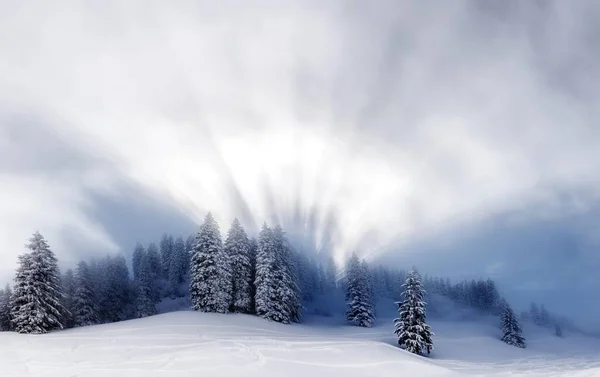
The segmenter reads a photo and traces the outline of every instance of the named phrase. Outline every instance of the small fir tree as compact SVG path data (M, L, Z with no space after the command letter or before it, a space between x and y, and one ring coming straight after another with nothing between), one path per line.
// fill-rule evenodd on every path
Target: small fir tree
M522 335L522 331L519 325L515 315L512 309L506 301L502 301L501 307L502 307L501 315L500 319L501 321L501 327L503 335L501 340L507 344L521 348L526 348L524 337Z
M361 327L372 327L374 323L374 313L373 306L371 302L369 283L365 270L356 253L353 253L346 266L346 306L347 304L346 317L349 324Z
M409 272L403 285L404 290L403 294L405 301L395 303L399 306L399 318L394 320L395 328L395 333L398 337L398 344L411 353L420 354L424 352L430 353L433 349L432 335L434 335L429 325L425 323L426 315L425 303L423 299L425 292L422 287L420 274L414 269Z

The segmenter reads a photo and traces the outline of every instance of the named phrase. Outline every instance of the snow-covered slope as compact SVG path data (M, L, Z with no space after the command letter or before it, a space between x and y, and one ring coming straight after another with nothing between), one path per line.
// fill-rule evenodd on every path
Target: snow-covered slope
M193 312L175 312L142 319L57 332L45 335L22 335L11 333L0 333L0 377L23 376L110 376L261 376L265 377L294 376L310 377L325 376L458 376L463 375L600 376L600 340L569 334L561 340L540 329L527 329L529 348L523 350L508 346L497 340L498 331L491 322L432 322L437 350L428 358L412 355L395 347L391 323L381 319L375 328L365 329L343 326L329 326L310 319L310 325L278 325L252 316L205 314Z

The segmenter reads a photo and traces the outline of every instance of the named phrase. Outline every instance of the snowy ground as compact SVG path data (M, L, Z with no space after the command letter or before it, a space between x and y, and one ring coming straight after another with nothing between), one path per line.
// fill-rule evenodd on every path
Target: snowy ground
M436 335L436 351L428 358L412 355L396 348L390 321L380 321L377 327L370 329L326 325L313 319L306 324L289 326L270 323L252 316L203 314L192 312L176 312L143 319L58 332L41 336L0 333L0 377L23 376L111 376L264 376L311 376L379 376L504 376L600 376L600 340L569 334L562 340L540 329L529 330L529 349L523 350L505 345L497 340L498 331L492 324L481 321L474 323L444 321L431 323Z

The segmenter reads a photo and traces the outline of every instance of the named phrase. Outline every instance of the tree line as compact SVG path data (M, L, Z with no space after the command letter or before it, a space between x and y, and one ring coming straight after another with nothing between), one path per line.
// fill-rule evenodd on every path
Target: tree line
M164 235L158 244L153 242L145 246L137 243L131 257L132 278L124 257L120 255L78 262L76 269L60 274L56 257L41 234L37 232L29 239L28 252L20 256L13 286L0 291L0 330L27 333L44 333L54 330L151 316L157 313L157 305L167 298L188 298L192 309L196 311L222 313L232 312L254 314L271 321L283 323L299 322L302 318L303 304L313 301L317 296L343 290L346 302L346 320L350 325L372 327L376 317L376 300L405 298L397 302L399 315L393 324L400 346L414 353L430 352L433 348L431 328L426 324L425 296L429 294L441 295L460 304L489 314L500 315L504 342L521 347L525 346L520 326L514 313L506 301L501 298L492 279L452 282L447 278L421 276L414 268L410 271L379 266L373 267L353 253L340 272L331 259L322 264L294 250L281 227L264 224L256 238L249 237L238 220L234 220L223 241L218 223L209 212L196 234L186 238ZM536 324L548 326L550 316L544 308L535 310L533 306L528 315Z

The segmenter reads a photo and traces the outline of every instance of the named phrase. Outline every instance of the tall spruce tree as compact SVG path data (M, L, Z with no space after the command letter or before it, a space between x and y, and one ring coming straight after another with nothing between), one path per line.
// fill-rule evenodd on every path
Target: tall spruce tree
M235 218L230 228L224 245L224 249L231 263L232 279L232 303L231 310L235 312L248 313L252 310L251 301L252 267L250 257L250 245L246 233L237 218Z
M181 283L183 282L186 275L186 263L187 253L185 243L182 237L178 237L174 243L170 262L169 275L168 273L169 292L172 299L180 296L179 289Z
M0 291L0 331L8 331L12 330L12 326L10 314L11 306L12 291L9 285L7 283L4 290Z
M502 309L500 318L501 322L501 327L503 335L501 339L505 343L521 348L526 348L524 337L522 335L522 331L520 327L512 309L506 301L502 301L501 306Z
M168 279L169 270L170 268L174 245L174 241L172 235L164 234L159 244L160 249L162 272L162 276Z
M533 324L538 325L538 326L541 324L540 311L537 305L538 304L536 304L532 302L530 308L530 318Z
M87 263L81 260L78 265L75 274L75 286L76 286L73 299L73 315L74 323L77 327L92 325L99 323L98 312L96 304L96 297L90 269Z
M280 283L276 277L277 267L277 254L272 230L264 223L258 238L257 246L256 267L256 278L255 282L256 288L256 312L259 316L272 321L288 323L289 319L286 312L285 305L281 300L280 293Z
M76 285L74 273L72 269L68 269L63 275L61 279L62 288L63 292L63 298L62 303L65 309L63 321L65 328L71 328L75 325L73 317L73 299L75 292Z
M286 323L291 321L300 322L301 318L301 302L300 291L297 282L297 275L295 262L290 245L283 230L279 224L273 228L272 233L276 254L276 275L278 282L278 292L279 300L285 304L285 314L287 317Z
M365 271L356 253L353 253L346 265L346 306L347 304L346 317L349 324L361 327L372 327L375 319L373 306L370 299L369 284Z
M219 227L209 211L204 221L196 238L196 243L193 256L192 255L190 290L192 304L192 308L197 311L227 313L231 302L231 272L227 256L224 252Z
M426 314L425 303L423 299L425 292L422 286L420 274L414 269L409 272L403 285L404 290L403 294L405 301L395 303L399 306L399 318L394 320L395 328L395 333L398 338L398 344L411 353L420 354L424 352L430 353L433 349L432 335L434 335L426 321Z
M139 243L137 243L134 250L132 258L132 263L133 277L134 281L137 281L139 274L140 266L144 257L146 253L144 247Z
M135 315L139 318L147 317L156 314L156 306L154 300L152 274L151 267L148 258L143 258L140 264L139 275L137 282L137 287L136 310Z
M19 265L16 275L11 314L12 321L16 331L20 333L29 333L40 334L64 327L63 318L65 309L61 303L63 296L57 260L46 241L40 233L36 231L30 239L27 247L32 252L19 256Z
M256 274L257 258L258 244L256 238L251 238L249 241L249 257L251 268L251 282L250 286L251 292L251 298L250 313L256 313Z

